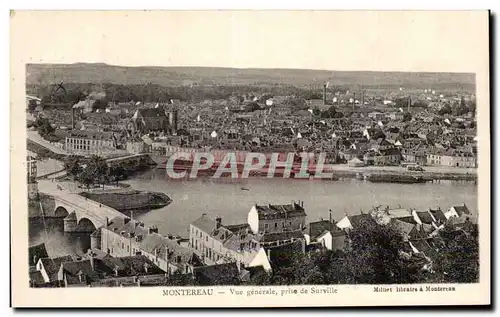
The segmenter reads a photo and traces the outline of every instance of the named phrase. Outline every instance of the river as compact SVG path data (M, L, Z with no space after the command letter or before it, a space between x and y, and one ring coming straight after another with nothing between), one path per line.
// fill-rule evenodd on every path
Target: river
M125 182L131 185L134 189L164 192L174 200L171 204L163 208L135 214L134 218L142 221L147 225L157 225L160 233L187 236L188 225L202 214L206 213L213 217L220 216L223 222L229 224L245 222L247 214L253 204L282 204L303 200L308 222L328 218L328 210L331 209L333 218L339 221L346 213L357 214L362 210L366 211L379 204L399 207L415 208L419 210L438 207L447 210L450 206L465 203L473 214L477 214L477 186L472 182L463 182L441 181L429 183L415 184L375 183L353 179L344 179L336 181L252 178L240 181L232 180L217 180L209 178L201 178L194 180L167 180L165 170L153 169ZM62 234L62 220L60 225L52 225L49 229L49 254L54 253L60 254L66 251L81 252L88 248L88 238L72 234ZM36 230L33 219L30 223L30 243L45 241L45 230Z

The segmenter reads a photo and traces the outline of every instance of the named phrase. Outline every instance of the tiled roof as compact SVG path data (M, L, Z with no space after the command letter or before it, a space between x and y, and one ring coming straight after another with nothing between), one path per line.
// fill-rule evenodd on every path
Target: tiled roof
M166 260L168 255L169 261L177 262L179 259L181 263L187 264L198 265L202 262L201 261L192 249L184 247L180 245L175 241L167 238L156 233L151 233L153 234L148 235L141 241L140 246L146 252L153 255L157 254L159 258Z
M361 220L365 219L369 219L371 218L370 214L358 214L356 215L348 216L349 220L349 221L353 227L357 226Z
M61 263L68 262L72 261L73 260L71 256L61 256L63 257L49 258L44 258L40 259L42 263L43 267L49 278L49 282L52 282L57 281L57 276Z
M123 217L116 217L111 220L106 228L111 231L118 233L120 233L123 231L128 234L134 234L135 236L142 235L143 237L147 235L149 231L148 228L144 227L144 224L138 221L127 219Z
M192 225L206 233L210 233L216 229L216 221L205 214L203 214L197 219L191 223Z
M163 107L159 107L157 108L146 108L138 109L139 115L140 115L145 118L152 118L161 117L166 118L166 116L165 111L161 108Z
M327 220L320 220L322 221L313 222L309 223L307 229L306 228L306 233L310 236L311 240L313 240L322 234L322 232L335 230L336 226L331 222Z
M421 221L422 223L427 224L431 224L434 222L434 218L433 217L430 213L429 211L425 211L419 212L418 211L416 212L418 217Z
M411 231L414 229L415 225L407 222L401 221L397 219L392 219L391 223L398 229L401 233L402 234L407 237L409 236Z
M84 274L86 278L86 282L90 283L91 282L99 281L99 277L97 273L92 268L90 260L84 260L82 261L65 262L61 264L62 269L66 276L66 280L68 284L81 284L78 274Z
M470 214L470 212L466 205L465 204L463 205L457 206L453 206L453 207L460 218L463 214Z
M443 211L439 209L435 210L430 209L430 212L438 222L443 223L444 223L448 220L447 219Z
M103 132L84 130L80 130L76 131L73 131L68 134L68 137L74 138L93 139L111 140L113 137L113 133L111 132Z
M292 217L293 216L306 216L305 209L296 203L291 204L283 205L257 205L256 207L258 214L260 220L270 215L275 216L281 216L283 217L288 216Z
M260 241L266 243L277 241L281 241L293 239L304 239L304 236L302 232L303 231L297 230L293 231L288 231L273 233L265 233L261 236Z

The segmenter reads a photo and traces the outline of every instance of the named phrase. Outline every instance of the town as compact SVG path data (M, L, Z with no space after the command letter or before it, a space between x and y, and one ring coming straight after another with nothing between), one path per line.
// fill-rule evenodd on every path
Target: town
M248 94L231 96L226 99L206 100L196 103L163 97L154 102L135 100L126 102L108 99L106 92L91 93L76 103L51 104L49 99L66 98L62 88L43 98L28 96L30 137L55 152L85 156L92 155L107 157L148 153L157 164L164 166L171 155L177 153L211 152L219 164L228 151L235 153L238 162L244 162L247 153L288 153L293 152L326 153L325 163L347 167L372 166L407 166L412 170L424 170L452 174L457 172L455 168L470 169L472 175L477 167L476 107L474 94L462 92L455 94L428 89L407 91L404 87L383 96L361 90L331 90L326 83L319 100L295 96L261 95ZM309 98L320 97L319 93L309 92Z
M276 176L285 178L286 171L277 162L289 162L292 179L283 181L299 182L298 172L304 152L311 156L306 172L319 175L314 165L319 160L329 172L328 180L351 179L348 187L367 183L396 183L414 187L435 181L468 182L477 181L476 99L470 90L428 86L394 85L387 87L333 85L327 81L308 86L264 85L233 86L192 84L184 87L164 87L159 85L73 84L28 85L26 98L28 139L27 173L29 218L41 219L41 231L48 237L46 221L56 219L64 236L76 235L80 250L51 252L48 239L32 241L29 248L30 282L31 287L116 287L139 286L345 284L471 283L478 281L479 265L477 207L451 197L455 202L441 201L443 209L432 204L426 207L396 206L376 204L365 212L353 202L340 207L333 197L327 200L328 208L305 205L304 200L313 196L318 187L307 192L303 183L293 192L294 200L286 202L277 194L270 201L246 185L235 185L247 201L236 197L219 211L225 215L236 205L247 209L246 222L233 222L196 204L225 204L217 183L212 183L212 201L202 201L196 190L171 196L173 179L163 179L158 184L153 170L192 171L184 175L201 176L200 184L207 181L205 177L224 174L216 169L225 166L229 156L236 160L238 173L257 180ZM178 221L176 233L161 230L155 220L144 221L152 210L162 210L161 223ZM135 189L133 181L146 172L155 191ZM258 167L252 171L245 169L249 164ZM184 201L195 201L194 205L182 205ZM245 205L251 198L255 203ZM89 245L82 246L88 237Z
M303 284L378 283L385 282L386 274L400 273L394 279L395 284L427 281L472 282L476 280L477 259L472 252L478 252L477 237L477 227L466 205L454 206L444 211L440 209L419 211L402 208L391 209L387 206L378 206L369 213L347 215L337 221L331 218L306 223L306 210L301 201L285 205L255 205L250 208L247 224L225 224L220 217L214 219L205 214L191 222L189 229L189 237L183 238L159 233L157 228L145 226L142 222L126 217L115 217L91 234L91 247L85 255L50 257L43 243L29 248L30 282L32 287L50 287L103 286L112 287L178 285L232 285ZM388 259L378 259L372 255L362 254L353 257L356 261L371 260L375 263L364 263L366 267L381 265L380 261L397 260L381 271L367 275L359 269L342 278L332 279L330 270L339 270L343 266L338 263L335 267L321 267L320 257L331 257L331 261L352 260L351 253L362 252L367 247L365 243L378 243L382 237L391 240L385 245L375 245L374 249L383 247ZM456 267L454 262L442 263L445 257L457 252L458 241L469 244L460 256L472 257L467 267ZM304 276L294 274L303 267L293 261L306 261L310 261L309 272L303 271Z

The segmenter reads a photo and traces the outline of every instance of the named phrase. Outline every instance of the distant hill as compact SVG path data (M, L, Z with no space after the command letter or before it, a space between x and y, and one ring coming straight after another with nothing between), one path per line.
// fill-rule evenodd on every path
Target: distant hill
M132 67L116 66L104 64L78 63L74 64L27 64L27 85L58 83L62 81L66 83L93 83L98 84L107 83L128 85L150 83L165 86L175 86L196 84L205 85L242 85L263 84L272 85L279 84L299 86L320 85L327 80L333 85L343 86L362 85L366 87L373 87L404 86L410 88L456 89L475 90L475 75L468 73L421 73L397 72L345 71L334 71L295 69L244 69L201 67Z

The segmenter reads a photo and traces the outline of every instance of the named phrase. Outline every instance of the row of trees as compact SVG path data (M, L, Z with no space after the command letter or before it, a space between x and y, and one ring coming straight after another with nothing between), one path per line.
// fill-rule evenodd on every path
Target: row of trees
M434 259L432 272L421 269L422 263L415 262L401 257L400 252L403 248L404 241L397 228L389 225L381 225L370 219L363 219L359 224L349 235L351 241L350 247L343 251L330 251L326 250L307 254L289 254L287 259L280 261L280 266L275 268L272 275L261 274L252 279L249 284L256 285L292 285L315 284L400 284L423 283L470 283L477 282L479 277L479 248L477 226L467 232L448 229L443 230L438 238L442 243L439 253Z
M253 95L264 95L268 98L275 95L288 96L292 95L304 99L322 99L322 89L318 88L303 88L290 85L224 85L202 86L177 86L167 87L155 84L130 85L105 84L97 86L90 84L79 84L69 83L64 85L64 90L59 88L58 85L35 85L28 87L31 94L35 94L41 98L43 103L76 103L95 91L105 92L106 97L101 100L119 102L142 101L150 102L165 101L171 99L177 99L189 102L199 102L204 100L227 99L231 97L235 97L241 100ZM339 87L332 87L332 91L343 90ZM265 98L261 98L261 102L265 101Z
M66 158L64 166L68 174L72 176L74 180L83 184L88 188L95 185L104 185L113 182L119 183L118 182L126 179L139 171L142 171L150 166L145 158L140 158L139 161L128 161L109 166L105 159L95 155L89 159L84 161L82 157L73 155Z

